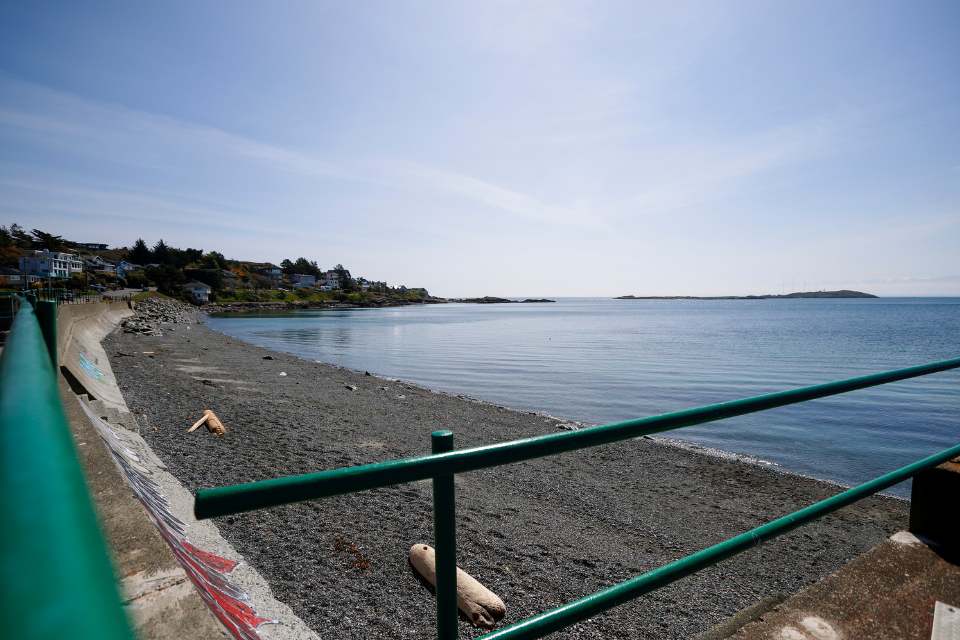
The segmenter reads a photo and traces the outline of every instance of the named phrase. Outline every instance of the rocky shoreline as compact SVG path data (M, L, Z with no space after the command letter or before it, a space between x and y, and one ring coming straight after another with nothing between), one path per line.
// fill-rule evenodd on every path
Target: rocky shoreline
M516 300L489 296L479 298L452 298L448 299L435 297L425 298L421 300L402 300L387 298L381 298L358 302L325 301L321 302L313 301L234 302L224 303L213 303L204 305L203 311L207 313L234 313L288 311L310 309L329 309L374 308L431 304L464 303L481 304L489 304L512 303L519 304L542 303L552 303L556 300L541 298L532 298Z
M104 343L127 403L136 415L143 435L174 475L190 490L428 453L430 432L440 427L454 430L457 448L505 441L573 427L553 417L513 410L259 348L212 331L184 316L179 324L157 322L154 333L116 331ZM723 459L647 438L457 476L458 563L504 599L509 623L588 594L719 541L838 491L834 485L779 472L741 459ZM434 600L409 571L405 554L411 543L432 541L431 484L422 482L218 519L220 531L269 582L275 594L325 638L434 638ZM563 638L691 638L759 600L793 592L836 570L845 562L906 525L906 503L879 495L552 637ZM229 430L223 438L186 429L207 408L215 410ZM461 622L462 638L482 633Z
M359 302L324 301L302 301L244 302L215 303L207 304L202 308L205 313L239 313L292 311L310 309L338 309L361 308L375 308L432 304L443 304L449 302L441 298L427 298L417 301L383 298Z

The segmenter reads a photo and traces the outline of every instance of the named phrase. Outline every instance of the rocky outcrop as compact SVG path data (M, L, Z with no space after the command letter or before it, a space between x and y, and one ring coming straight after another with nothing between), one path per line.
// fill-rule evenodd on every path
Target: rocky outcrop
M450 299L450 302L481 304L521 303L551 303L556 301L543 298L529 298L521 300L515 300L504 298L488 296L476 298L458 298Z
M425 304L440 304L448 302L446 299L433 297L416 300L406 300L383 297L370 299L357 302L323 301L296 301L250 302L233 302L212 304L204 306L204 311L208 313L236 313L274 311L286 311L306 309L338 309L361 308L373 308L416 305Z
M786 294L777 294L734 296L646 296L626 295L613 298L620 300L755 300L778 299L817 298L877 298L878 296L863 292L848 290L840 290L836 291L797 292Z
M183 324L196 322L196 311L190 306L171 298L161 297L151 297L137 303L134 308L134 315L122 321L121 326L124 333L134 333L146 335L162 335L162 324Z

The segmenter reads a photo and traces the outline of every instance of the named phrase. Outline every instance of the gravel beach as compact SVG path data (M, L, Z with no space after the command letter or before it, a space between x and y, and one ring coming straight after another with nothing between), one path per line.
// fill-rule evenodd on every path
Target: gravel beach
M138 420L143 436L176 477L190 490L428 453L431 430L453 429L458 449L552 432L562 427L558 420L452 396L248 345L197 324L163 324L156 335L116 332L104 342L126 401ZM501 596L508 608L505 624L567 602L656 567L839 491L836 486L735 459L719 458L651 439L640 439L457 476L458 564ZM216 519L221 532L269 582L275 594L325 639L434 638L434 598L412 575L405 556L412 543L432 541L431 484L423 482ZM789 594L821 578L907 524L907 502L877 496L551 637L563 638L693 638L737 611L767 597ZM184 432L209 407L227 425L227 436L218 439L204 429ZM461 621L461 638L482 634Z

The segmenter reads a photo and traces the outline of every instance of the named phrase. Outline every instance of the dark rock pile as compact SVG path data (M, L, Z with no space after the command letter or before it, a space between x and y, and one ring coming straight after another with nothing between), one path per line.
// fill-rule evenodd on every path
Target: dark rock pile
M162 326L166 324L183 324L196 322L196 312L192 307L174 299L162 297L151 297L137 303L134 308L136 314L122 321L121 326L124 332L148 335L162 336Z

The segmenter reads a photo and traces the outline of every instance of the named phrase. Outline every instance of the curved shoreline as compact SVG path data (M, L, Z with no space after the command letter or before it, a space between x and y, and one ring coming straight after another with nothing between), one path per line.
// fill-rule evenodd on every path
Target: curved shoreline
M283 353L302 360L319 364L350 372L356 375L368 376L381 380L416 387L425 391L469 402L473 402L526 415L537 416L555 421L555 429L574 430L602 424L553 415L544 411L501 404L462 393L453 392L429 387L415 380L391 377L322 360L308 360L292 352L268 349L215 329L210 330L244 344L278 353ZM711 446L678 437L658 435L652 436L647 435L639 437L661 444L687 450L709 457L755 465L784 475L800 477L833 486L840 489L849 489L852 485L828 478L822 478L790 469L778 462L766 459L747 453L732 451ZM909 498L891 493L883 490L878 495L909 503Z
M115 333L105 343L129 407L138 414L144 438L186 488L193 489L421 454L429 450L429 432L442 426L454 430L458 448L530 436L559 428L562 420L424 388L257 347L199 325L173 325L158 336ZM662 564L836 492L836 486L743 461L718 458L661 440L640 439L457 476L459 564L497 592L508 605L507 621L515 621ZM432 540L430 484L405 485L216 520L223 535L265 576L276 594L316 631L335 638L433 637L433 599L407 570L405 552L412 543ZM692 637L756 601L809 585L906 524L905 502L877 496L577 627L576 638ZM205 407L214 409L230 430L224 438L182 432ZM351 557L338 550L344 540L355 545L369 562L368 569L353 568ZM462 624L463 638L480 634Z

